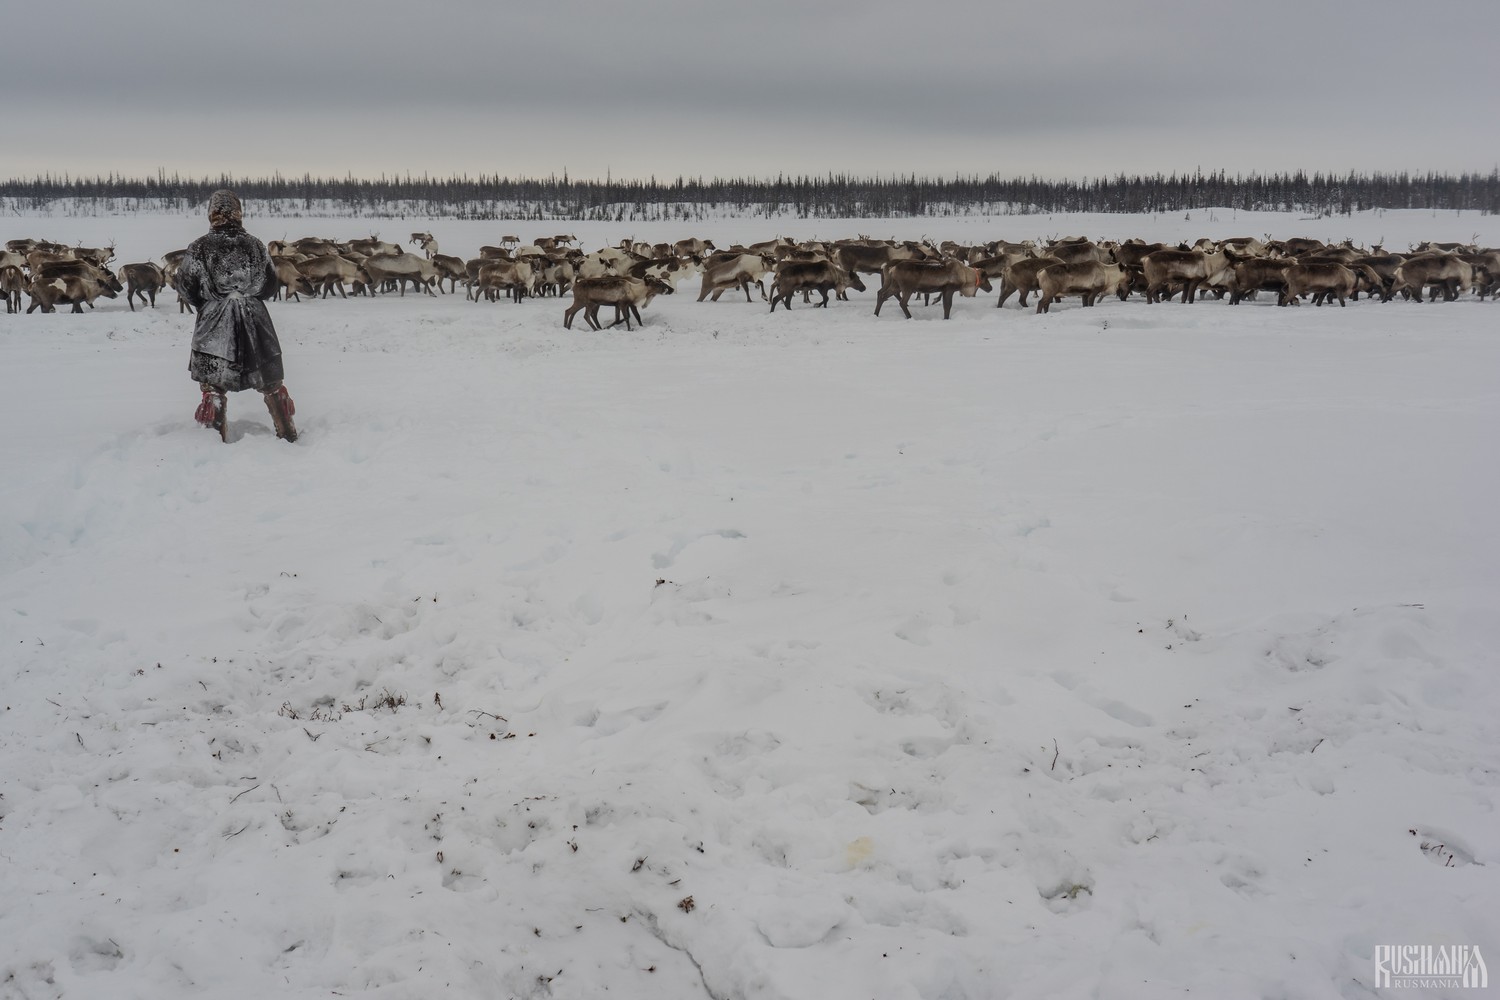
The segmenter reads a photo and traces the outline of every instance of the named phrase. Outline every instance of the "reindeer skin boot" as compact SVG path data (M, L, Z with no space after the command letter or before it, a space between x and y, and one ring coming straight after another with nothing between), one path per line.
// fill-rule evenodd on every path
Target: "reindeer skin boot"
M284 385L278 385L275 389L264 392L263 397L272 418L278 438L294 443L298 436L293 420L295 409L293 401Z
M223 391L201 382L202 399L195 413L195 419L200 425L212 428L218 432L222 441L227 442L227 396Z

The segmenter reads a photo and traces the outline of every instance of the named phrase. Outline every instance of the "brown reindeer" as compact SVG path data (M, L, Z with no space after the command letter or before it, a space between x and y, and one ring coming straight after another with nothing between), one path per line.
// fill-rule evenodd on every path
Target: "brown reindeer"
M13 265L8 265L0 268L0 294L5 300L7 313L14 313L20 310L21 303L20 294L27 289L28 283L21 268Z
M316 292L311 282L297 269L295 261L288 257L273 256L271 260L278 284L273 298L279 299L284 297L289 300L295 298L300 302L302 294L315 295Z
M1092 307L1100 294L1128 295L1130 276L1125 268L1117 264L1103 264L1096 261L1082 261L1071 263L1058 263L1042 269L1037 276L1041 296L1036 307L1037 314L1050 311L1050 304L1065 295L1080 294L1083 307Z
M701 290L697 301L701 302L712 294L712 301L718 301L724 291L737 287L744 291L747 303L751 301L749 290L750 284L756 284L764 299L768 299L762 278L770 272L775 262L773 256L748 253L727 253L715 254L704 260Z
M410 243L419 246L423 251L427 259L431 260L439 253L438 243L430 232L411 233Z
M127 289L127 298L131 311L134 311L134 297L140 295L144 308L148 304L154 309L156 293L166 286L166 276L162 268L152 262L124 264L121 269Z
M399 286L400 297L404 297L405 286L408 281L429 295L435 295L432 288L438 278L437 268L430 260L410 254L400 253L382 253L365 258L363 266L371 281L371 290L393 281Z
M322 297L327 298L336 286L342 298L348 297L345 287L346 282L354 285L356 293L365 287L368 279L361 267L345 257L335 254L326 254L295 262L296 269L306 278L313 287L321 290Z
M1283 272L1286 287L1279 300L1278 305L1295 304L1302 295L1315 292L1314 304L1320 306L1330 296L1337 298L1341 307L1346 305L1345 299L1355 291L1356 278L1353 270L1341 263L1333 261L1316 261L1293 264Z
M955 294L973 298L979 290L992 291L992 285L984 272L956 260L938 261L903 260L891 263L882 271L883 282L877 296L874 314L878 316L885 299L896 298L906 318L912 318L908 305L911 296L917 293L941 295L945 320L950 318L953 299Z
M1159 250L1145 256L1141 263L1148 283L1147 302L1161 302L1163 290L1169 300L1179 282L1182 287L1182 300L1185 304L1195 301L1197 289L1204 284L1220 284L1233 262L1222 252L1212 254L1194 250Z
M1035 258L1025 258L1014 262L1003 272L1001 290L996 308L1002 307L1010 295L1019 292L1019 305L1024 308L1027 303L1027 297L1031 292L1038 291L1038 276L1042 269L1062 262L1057 258L1049 256Z
M458 282L466 279L467 275L465 261L459 257L438 253L434 253L431 257L431 261L437 272L437 287L441 290L443 281L447 279L450 283L448 291L454 294Z
M524 260L504 260L500 261L481 261L471 289L473 300L477 302L482 296L489 301L497 301L502 291L517 304L532 292L535 274L532 263Z
M1067 264L1093 262L1104 264L1112 263L1113 259L1109 251L1089 241L1082 241L1057 245L1050 248L1048 254Z
M786 309L790 309L792 296L799 291L805 295L812 291L821 292L822 300L816 305L827 308L830 290L841 294L849 287L865 292L866 287L858 275L846 271L838 265L826 260L785 260L778 265L770 294L771 312L775 311L777 302L781 301Z
M1422 301L1423 288L1432 287L1432 301L1436 300L1439 288L1446 300L1451 301L1468 292L1472 281L1473 267L1456 256L1442 253L1428 253L1409 257L1397 268L1392 286L1392 293L1409 293L1415 301Z
M117 278L108 270L96 267L83 260L53 262L34 272L28 291L33 301L25 312L29 313L39 308L44 312L53 312L58 301L71 303L73 313L82 313L82 304L88 304L92 309L94 300L100 297L115 298L123 288Z
M576 313L584 309L586 322L595 330L602 330L597 317L598 308L602 305L615 306L616 318L611 327L623 322L631 330L630 319L633 314L637 323L642 323L639 308L648 304L656 294L672 294L672 286L654 278L633 278L618 276L604 276L593 278L580 278L573 283L574 303L564 311L564 327L569 330Z
M1286 289L1285 271L1296 263L1293 258L1256 258L1236 261L1233 266L1234 281L1229 304L1239 304L1248 296L1252 296L1259 291L1276 291L1279 297Z

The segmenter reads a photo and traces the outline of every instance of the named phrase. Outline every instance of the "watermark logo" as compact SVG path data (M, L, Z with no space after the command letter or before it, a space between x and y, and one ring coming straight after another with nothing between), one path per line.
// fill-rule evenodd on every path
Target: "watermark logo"
M1418 988L1423 989L1488 988L1487 968L1478 947L1469 945L1438 946L1428 945L1377 945L1374 954L1376 988Z

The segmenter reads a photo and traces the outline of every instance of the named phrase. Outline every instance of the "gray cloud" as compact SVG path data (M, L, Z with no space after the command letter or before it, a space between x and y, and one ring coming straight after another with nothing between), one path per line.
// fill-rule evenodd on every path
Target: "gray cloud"
M1481 26L1492 14L1488 0L1425 7L1414 31L1407 3L1213 2L914 3L818 4L768 0L739 5L646 0L628 4L358 3L269 0L247 7L137 0L129 5L80 0L70 24L65 71L54 46L20 45L6 64L10 79L33 81L7 128L25 141L2 161L15 173L180 170L187 173L572 172L575 176L847 172L1110 174L1125 169L1490 169L1497 158L1482 115L1500 77ZM34 4L15 13L11 39L49 37L56 11Z

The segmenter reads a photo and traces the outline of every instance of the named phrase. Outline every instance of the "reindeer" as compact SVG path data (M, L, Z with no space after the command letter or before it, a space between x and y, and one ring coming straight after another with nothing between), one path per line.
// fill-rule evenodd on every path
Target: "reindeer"
M726 252L705 258L699 302L712 295L712 301L718 301L723 292L732 288L739 288L744 291L747 303L752 300L748 289L752 283L758 287L764 300L769 300L762 280L774 265L774 257L750 253L734 253Z
M127 288L127 300L131 310L134 311L134 298L139 294L144 307L148 304L154 309L156 293L166 286L166 276L162 268L153 262L124 264L121 269Z
M296 262L294 267L316 288L320 288L324 298L328 297L336 286L342 298L348 298L344 282L349 282L355 286L356 294L368 284L369 277L360 266L338 254L327 254Z
M878 294L874 313L877 317L885 300L894 296L907 319L912 318L908 305L911 296L918 292L939 294L943 303L945 320L950 318L954 293L973 298L979 290L992 291L992 285L985 273L959 261L951 259L946 261L906 260L892 262L882 272L883 282Z
M405 285L408 280L428 295L435 295L431 286L438 280L438 272L434 264L428 259L405 253L373 255L365 259L363 266L371 281L371 291L392 281L399 287L400 296L404 297Z
M21 304L21 293L27 290L28 284L25 276L20 267L12 265L0 266L0 295L5 298L7 313L19 312Z
M347 245L348 250L365 256L372 256L388 254L404 254L403 248L396 244L380 241L378 236L372 236L366 239L351 240Z
M790 310L792 296L799 291L803 292L805 302L810 291L821 292L822 299L818 306L828 307L830 290L841 294L850 286L861 292L867 290L860 277L825 259L821 260L784 260L777 267L770 294L771 312L774 312L778 301L782 302L786 309Z
M301 302L301 294L315 295L316 292L312 284L296 267L296 261L289 257L273 257L271 258L276 277L276 289L273 298L280 299L284 295L289 300L294 298Z
M481 261L472 288L473 300L477 302L482 294L487 301L497 301L501 290L505 290L509 298L518 303L531 292L534 282L534 269L529 261L521 260Z
M1068 294L1080 294L1083 307L1093 307L1101 294L1116 293L1123 299L1129 292L1130 274L1119 264L1103 264L1097 261L1085 260L1055 264L1044 268L1038 273L1038 282L1041 294L1036 309L1037 314L1049 312L1051 303Z
M438 243L431 233L412 233L410 241L411 244L420 246L428 260L432 260L439 252Z
M1473 276L1473 266L1453 255L1442 253L1424 253L1407 258L1395 271L1391 293L1409 293L1415 301L1422 301L1422 292L1425 287L1432 286L1431 300L1435 302L1440 288L1445 300L1452 301L1469 291Z
M1002 307L1011 294L1019 292L1019 304L1023 309L1027 304L1027 298L1030 293L1039 290L1039 273L1046 267L1062 263L1058 258L1050 256L1018 259L1003 270L1001 289L996 308Z
M1320 306L1330 296L1337 298L1341 307L1346 305L1345 299L1354 293L1356 285L1356 276L1354 271L1342 263L1333 261L1315 261L1290 265L1283 273L1286 286L1279 300L1278 305L1296 304L1301 296L1310 292L1315 293L1314 304Z
M1177 283L1183 282L1183 304L1195 301L1197 289L1203 284L1220 285L1233 262L1222 252L1214 253L1192 250L1160 250L1147 255L1141 261L1148 285L1146 296L1149 303L1163 301L1162 293L1165 289L1168 301Z
M618 276L607 276L596 278L579 278L573 285L574 303L564 311L564 329L571 329L572 320L579 310L585 310L585 319L594 330L602 329L596 317L599 305L613 305L616 310L616 318L611 327L619 324L623 320L630 331L630 318L633 314L637 323L643 323L638 308L648 304L656 294L672 294L672 286L654 278L633 278Z
M442 291L442 283L445 279L450 281L449 293L456 293L456 286L459 281L466 279L467 275L465 261L459 257L437 253L433 253L431 261L437 272L437 288Z
M72 248L71 255L74 259L86 260L98 267L106 267L115 255L115 244L113 240L107 247L97 248L85 248L81 246Z

